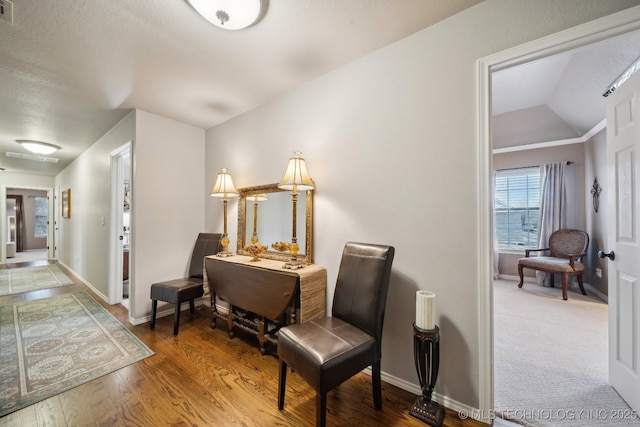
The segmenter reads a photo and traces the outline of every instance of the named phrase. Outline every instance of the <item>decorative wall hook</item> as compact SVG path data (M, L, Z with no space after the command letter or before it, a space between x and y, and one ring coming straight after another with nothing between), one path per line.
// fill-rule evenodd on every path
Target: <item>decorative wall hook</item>
M594 180L593 187L592 185L591 193L593 197L593 204L594 210L597 214L598 211L599 205L599 194L601 193L602 189L599 185L597 181L597 176Z

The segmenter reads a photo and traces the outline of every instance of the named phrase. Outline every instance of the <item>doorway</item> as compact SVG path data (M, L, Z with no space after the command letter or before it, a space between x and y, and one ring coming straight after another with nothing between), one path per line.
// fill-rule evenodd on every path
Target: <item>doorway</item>
M640 29L640 10L636 9L604 18L489 57L480 59L478 63L478 129L479 145L478 168L479 177L478 181L479 201L478 207L480 248L479 261L480 290L479 294L480 342L483 343L480 354L480 397L479 406L483 414L493 414L494 406L493 395L494 391L493 374L494 369L493 302L493 253L492 158L492 119L491 96L491 76L493 72L607 39Z
M6 245L5 252L5 263L19 263L43 261L54 258L53 251L53 206L52 189L42 188L12 186L6 188L6 203L4 207L6 228L4 232Z
M132 143L128 142L111 153L111 198L110 245L109 304L120 304L129 309L134 300L133 289L134 284L132 279L131 268L133 256L132 221L133 208L132 187Z

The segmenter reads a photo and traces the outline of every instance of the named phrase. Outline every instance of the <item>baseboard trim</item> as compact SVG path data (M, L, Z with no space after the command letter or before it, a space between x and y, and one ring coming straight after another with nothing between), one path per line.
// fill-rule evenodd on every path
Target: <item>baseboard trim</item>
M462 403L443 395L434 392L432 396L433 400L441 404L447 408L456 412L464 418L472 418L483 423L491 424L491 417L482 417L482 412L478 409ZM422 394L421 388L417 385L400 378L394 376L382 371L381 374L381 380L387 383L414 394L417 396ZM371 374L371 368L367 367L362 372L370 376Z
M88 281L78 273L63 262L59 260L57 262L67 269L78 279L84 284L88 287L97 295L102 299L108 304L109 303L108 299L109 298L97 289Z

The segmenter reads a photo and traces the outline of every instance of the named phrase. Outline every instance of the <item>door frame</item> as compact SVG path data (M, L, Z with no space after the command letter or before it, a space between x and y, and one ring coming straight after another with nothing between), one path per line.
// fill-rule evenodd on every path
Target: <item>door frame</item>
M121 238L123 234L124 194L124 182L125 178L124 169L124 157L129 156L130 160L129 173L131 185L131 193L133 193L133 184L132 167L133 163L132 140L110 152L111 172L110 171L111 187L109 249L108 298L109 304L114 304L121 303L123 299L123 242ZM129 276L129 289L130 307L132 306L134 298L133 285L133 278L131 274ZM131 235L129 244L130 268L131 268L133 256L133 240ZM130 212L131 218L133 218L133 203L131 203Z
M493 410L494 379L493 294L493 250L492 163L491 90L491 76L492 72L529 62L640 29L640 6L637 6L504 51L478 60L477 65L477 101L478 115L477 124L478 146L477 183L478 205L478 276L480 280L478 289L479 341L479 407L481 414L491 414Z
M0 197L3 201L0 205L0 241L6 242L7 238L6 233L7 228L6 219L7 214L6 209L7 189L35 190L40 191L46 191L48 199L48 221L47 244L48 248L47 253L47 259L55 259L54 246L54 212L55 204L53 188L49 187L32 186L3 184L0 189ZM6 252L6 245L2 244L0 248L0 263L7 263Z

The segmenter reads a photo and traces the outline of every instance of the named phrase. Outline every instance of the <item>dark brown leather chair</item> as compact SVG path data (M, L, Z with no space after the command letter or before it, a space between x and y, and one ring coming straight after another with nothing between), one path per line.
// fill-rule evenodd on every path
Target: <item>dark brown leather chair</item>
M195 298L202 297L204 293L203 278L203 273L204 257L210 255L214 255L222 249L220 242L222 234L216 233L199 233L193 251L188 272L189 276L185 278L176 279L152 284L150 294L152 301L152 310L150 328L154 330L156 317L158 300L170 303L175 304L174 327L174 335L178 335L181 306L183 302L189 301L191 314L195 311Z
M367 367L372 366L373 401L376 409L382 408L381 379L381 341L388 286L395 249L390 246L349 242L345 245L338 274L333 301L332 316L283 327L279 331L277 349L280 360L278 407L283 410L287 369L288 365L316 390L316 426L324 426L326 422L326 393Z

